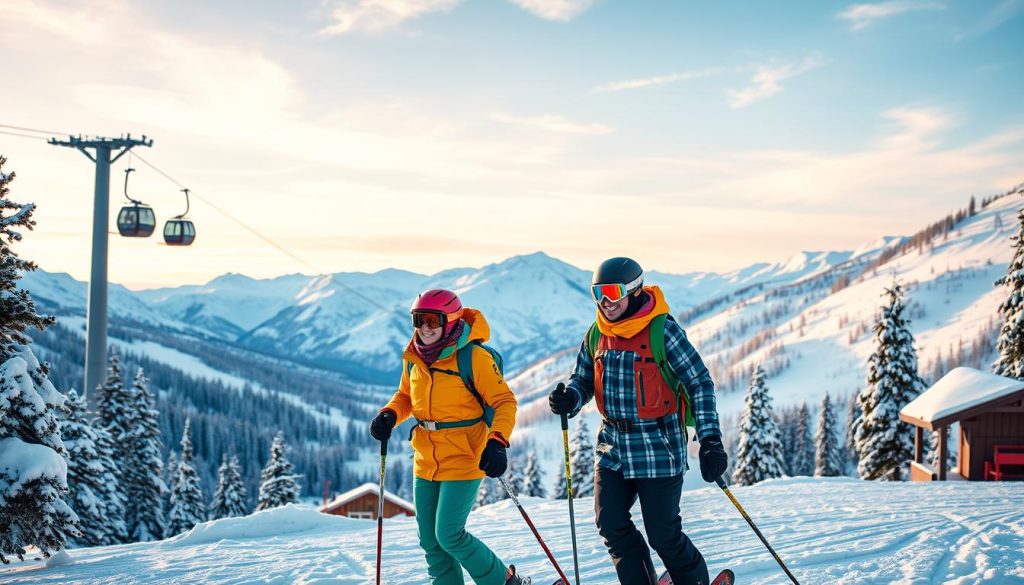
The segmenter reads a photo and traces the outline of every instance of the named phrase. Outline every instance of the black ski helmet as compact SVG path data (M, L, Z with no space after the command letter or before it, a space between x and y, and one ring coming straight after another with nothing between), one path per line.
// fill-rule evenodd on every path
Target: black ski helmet
M629 284L639 280L639 283L632 288L630 292L639 288L643 285L643 269L635 260L625 257L615 257L603 261L594 273L592 281L592 285L603 284Z

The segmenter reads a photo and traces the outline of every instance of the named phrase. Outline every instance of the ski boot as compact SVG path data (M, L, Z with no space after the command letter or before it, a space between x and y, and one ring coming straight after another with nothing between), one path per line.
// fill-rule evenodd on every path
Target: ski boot
M527 576L525 577L518 574L514 565L510 565L507 571L505 585L532 585L532 579Z

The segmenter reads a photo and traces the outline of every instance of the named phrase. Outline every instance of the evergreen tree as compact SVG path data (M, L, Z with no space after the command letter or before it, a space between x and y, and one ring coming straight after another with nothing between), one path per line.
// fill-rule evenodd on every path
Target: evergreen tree
M797 457L796 452L798 439L796 411L790 408L783 408L775 416L779 431L779 435L781 450L781 459L784 475L791 476L797 475L794 464Z
M937 473L939 468L938 447L940 440L939 431L935 430L928 435L924 435L927 442L927 456L926 460L933 470ZM947 432L945 449L946 459L946 468L948 472L957 468L956 452L950 448L950 443L951 433Z
M829 395L826 391L819 414L815 442L815 466L814 475L818 477L826 477L839 476L843 474L843 463L836 433L835 417Z
M108 431L115 443L116 451L114 455L115 464L123 468L127 459L127 446L124 441L131 431L129 405L132 401L132 391L124 385L120 356L115 346L110 346L109 351L107 377L104 384L95 389L96 401L96 410L101 426Z
M191 529L205 519L207 515L206 507L199 481L199 477L193 462L193 454L190 433L190 420L186 418L181 445L181 458L178 465L178 471L171 495L171 506L168 519L167 532L169 536L177 535Z
M70 490L69 504L79 517L81 536L74 539L74 544L81 546L93 546L119 544L126 541L127 534L124 518L125 503L110 454L111 442L109 436L104 429L93 427L86 419L86 402L84 397L79 397L76 391L70 390L60 414L61 436L68 453L67 479Z
M497 485L495 480L489 477L485 477L481 482L474 505L474 509L494 503L500 500L498 491L503 491L501 487Z
M525 479L520 457L512 456L508 458L508 467L504 476L512 491L517 496L523 494L525 489ZM510 496L503 487L499 485L500 491L502 495L501 499L508 499Z
M546 491L543 485L543 477L544 473L539 464L535 452L531 451L528 456L524 472L524 478L525 482L523 495L534 497L546 498Z
M895 283L892 288L885 291L889 303L882 308L882 314L874 329L876 336L876 351L869 357L867 385L857 397L861 414L856 424L856 446L860 456L858 471L861 479L878 479L899 480L905 475L907 464L913 455L913 438L910 425L899 420L899 410L919 395L925 386L917 371L917 359L913 336L908 329L909 321L903 317L903 289Z
M77 516L64 499L68 496L66 452L55 411L63 406L64 398L48 379L48 366L39 363L29 346L31 341L24 333L31 328L42 330L53 323L53 319L36 313L34 302L25 290L17 290L17 282L23 273L36 269L34 263L20 259L10 246L22 239L20 229L31 230L36 223L32 220L35 204L18 204L6 198L15 173L6 174L2 169L7 160L0 155L0 561L7 564L11 555L23 560L25 547L35 545L45 557L65 546L69 538L79 537Z
M860 417L860 412L857 397L853 396L848 400L847 417L845 429L845 439L844 441L846 465L844 467L844 475L850 475L856 472L859 461L859 453L856 448L856 427Z
M126 466L123 472L123 490L127 498L126 520L130 541L146 541L159 540L165 536L164 494L168 491L163 479L162 440L158 422L159 414L155 407L155 398L149 390L143 370L138 368L127 408L131 430L124 440L127 453Z
M560 464L558 467L558 473L552 491L552 497L556 499L568 499L565 471L564 465Z
M177 453L171 449L168 455L166 468L165 466L164 481L165 489L162 495L164 515L165 519L169 515L170 509L170 497L174 490L174 486L177 480L178 458Z
M273 441L271 448L271 455L261 474L261 481L256 511L268 509L293 503L298 501L299 489L298 479L302 476L292 474L292 465L285 456L285 446L283 432L278 432Z
M810 414L806 402L802 402L795 418L795 431L794 454L792 469L792 476L812 476L814 472L815 460L815 455L810 426Z
M994 374L1024 380L1024 208L1018 214L1019 227L1018 233L1010 239L1014 242L1014 255L1008 267L1006 274L995 282L995 286L1005 286L1007 291L1006 297L999 307L998 311L1003 321L997 345L998 356L993 365Z
M573 498L592 496L594 491L593 478L594 480L595 453L588 428L584 417L579 417L579 421L570 440L570 457L572 477Z
M760 363L752 373L740 426L735 469L732 478L733 482L739 485L752 485L766 479L782 477L784 472L781 451L780 431L773 415L770 396L765 381L765 373Z
M238 457L232 454L230 461L225 454L218 472L218 482L210 512L210 519L214 520L227 517L246 516L247 510L245 487L242 481Z

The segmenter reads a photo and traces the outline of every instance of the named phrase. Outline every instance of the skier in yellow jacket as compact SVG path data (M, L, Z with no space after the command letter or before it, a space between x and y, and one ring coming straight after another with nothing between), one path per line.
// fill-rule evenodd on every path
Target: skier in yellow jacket
M514 566L506 566L486 545L464 529L483 477L500 477L506 470L509 441L515 422L517 403L490 351L481 344L490 338L489 324L478 310L463 307L455 292L434 288L419 295L411 309L414 332L403 356L403 371L397 392L370 424L371 435L382 442L388 440L394 427L411 416L417 421L412 433L414 456L414 499L420 544L424 550L430 582L435 585L464 585L463 568L478 585L530 585L530 578L518 575ZM460 361L470 372L460 372ZM463 378L471 380L468 388Z

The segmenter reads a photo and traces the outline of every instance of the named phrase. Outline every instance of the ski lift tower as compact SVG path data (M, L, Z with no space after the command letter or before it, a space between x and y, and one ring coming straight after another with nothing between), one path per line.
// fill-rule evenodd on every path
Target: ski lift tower
M108 270L108 240L110 165L135 146L151 147L153 141L144 135L139 140L128 135L120 138L69 136L67 140L49 139L48 144L77 149L96 164L93 222L93 239L87 311L87 330L86 357L83 394L87 395L102 383L106 367Z

